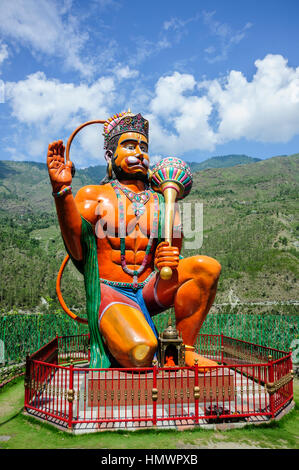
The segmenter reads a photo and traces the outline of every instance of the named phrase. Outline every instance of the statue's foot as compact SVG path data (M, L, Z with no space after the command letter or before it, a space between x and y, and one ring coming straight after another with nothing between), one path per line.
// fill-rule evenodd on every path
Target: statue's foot
M206 358L198 354L195 351L187 350L185 352L185 364L190 367L195 365L195 361L197 360L197 363L199 368L199 372L207 372L211 370L218 365L216 362Z

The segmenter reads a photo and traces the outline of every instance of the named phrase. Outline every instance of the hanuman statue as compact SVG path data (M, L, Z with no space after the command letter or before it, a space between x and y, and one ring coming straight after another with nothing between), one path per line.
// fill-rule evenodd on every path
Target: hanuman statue
M216 363L196 354L194 346L197 336L214 300L221 269L220 264L211 257L199 255L184 258L180 256L183 238L182 234L174 239L171 245L163 239L161 227L163 223L163 196L152 189L149 183L150 167L148 148L149 122L139 114L135 115L125 111L108 119L104 126L104 144L107 167L106 177L98 184L83 187L73 196L71 186L74 169L72 161L65 161L65 148L61 140L51 143L48 148L47 163L62 236L68 253L74 264L84 275L91 346L91 367L108 367L112 364L124 367L149 367L157 351L157 333L152 317L174 306L177 329L182 336L185 347L185 361L187 366L192 366L197 358L199 366L215 365ZM171 279L163 279L160 274L163 267L172 268ZM179 226L179 212L175 211L174 224Z

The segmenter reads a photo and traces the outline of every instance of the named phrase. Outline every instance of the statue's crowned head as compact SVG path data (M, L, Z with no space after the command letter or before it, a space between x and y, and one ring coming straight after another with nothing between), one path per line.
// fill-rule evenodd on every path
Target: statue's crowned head
M107 150L112 150L114 154L119 139L122 133L133 132L139 133L145 136L148 142L149 122L140 114L134 115L128 110L127 112L123 112L115 115L111 117L105 122L104 127L104 148Z
M109 180L114 178L121 179L127 178L129 175L136 179L146 179L149 166L148 149L148 139L149 123L140 113L135 115L129 111L117 114L109 118L104 125L104 147L106 151L105 156L108 165L107 172Z

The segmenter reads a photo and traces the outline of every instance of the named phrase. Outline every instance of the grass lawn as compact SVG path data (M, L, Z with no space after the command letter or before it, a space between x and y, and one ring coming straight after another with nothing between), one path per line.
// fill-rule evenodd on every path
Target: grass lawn
M75 436L58 430L50 425L41 423L32 418L22 415L24 387L23 377L3 388L0 392L0 449L255 449L298 449L299 423L299 381L295 378L294 385L294 394L296 406L290 413L277 422L258 426L249 425L244 428L224 431L216 431L200 429L187 431L153 430L142 430L133 432L127 431L93 433Z

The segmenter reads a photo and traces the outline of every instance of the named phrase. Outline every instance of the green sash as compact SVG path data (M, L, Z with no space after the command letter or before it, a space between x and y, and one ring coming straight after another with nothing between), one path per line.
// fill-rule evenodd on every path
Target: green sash
M86 298L86 306L90 336L90 368L109 368L110 364L110 361L104 347L103 340L99 330L98 318L101 298L98 261L96 241L92 226L82 217L82 232L81 237L83 250L83 254L84 272L83 270Z

